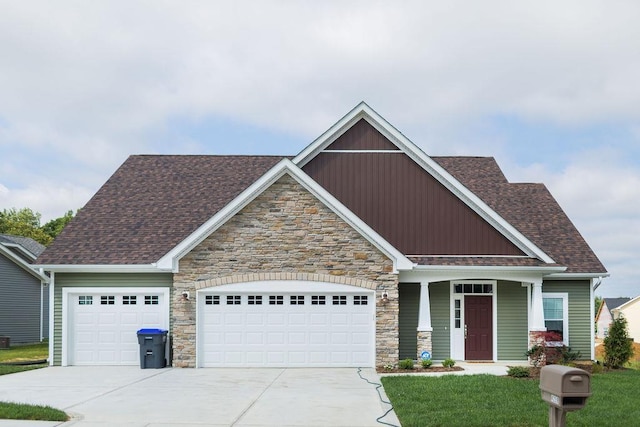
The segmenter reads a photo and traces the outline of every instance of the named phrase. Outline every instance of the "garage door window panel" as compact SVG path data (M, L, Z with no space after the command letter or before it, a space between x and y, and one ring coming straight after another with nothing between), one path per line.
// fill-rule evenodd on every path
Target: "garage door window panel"
M101 296L101 305L115 305L115 296Z

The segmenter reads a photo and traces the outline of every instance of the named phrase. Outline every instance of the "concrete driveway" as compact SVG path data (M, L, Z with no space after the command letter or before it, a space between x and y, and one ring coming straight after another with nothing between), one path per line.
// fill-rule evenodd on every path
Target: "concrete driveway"
M189 369L169 368L154 370L134 367L49 367L23 373L0 376L0 401L8 401L47 405L63 410L75 418L68 423L43 423L0 421L0 427L17 426L120 426L145 426L149 427L190 425L211 426L382 426L376 420L391 408L381 401L375 386L361 379L356 368L230 369ZM361 371L361 376L375 383L380 382L375 370L366 368ZM392 411L379 421L397 426L401 425ZM388 399L381 388L383 399Z

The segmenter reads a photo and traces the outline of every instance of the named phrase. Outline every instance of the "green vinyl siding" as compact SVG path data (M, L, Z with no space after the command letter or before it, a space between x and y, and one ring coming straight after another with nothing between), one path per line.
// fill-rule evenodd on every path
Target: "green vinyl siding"
M439 282L429 284L429 291L431 310L432 326L433 330L432 335L432 357L436 360L442 360L450 357L450 286L449 282Z
M399 360L408 358L413 359L417 359L417 329L419 318L420 283L399 283Z
M580 359L590 359L591 355L591 308L590 281L587 280L577 281L562 280L550 281L545 280L543 283L543 293L567 293L569 313L568 319L569 339L569 345L573 351L580 351Z
M112 287L171 287L173 282L173 275L164 273L159 274L147 273L102 273L98 274L84 273L60 273L55 275L54 282L54 323L53 364L57 366L61 365L62 361L62 288L83 287L93 287L97 288Z
M528 347L528 329L527 288L522 286L520 282L499 281L497 288L497 342L498 360L526 360L527 358L525 354Z

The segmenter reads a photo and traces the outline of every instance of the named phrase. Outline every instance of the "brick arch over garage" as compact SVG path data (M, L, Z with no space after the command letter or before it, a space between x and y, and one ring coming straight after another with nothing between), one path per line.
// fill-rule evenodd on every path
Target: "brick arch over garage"
M376 290L378 285L375 281L370 281L357 278L324 274L298 273L290 273L274 272L272 273L264 273L244 274L234 275L197 282L194 287L196 291L208 288L224 285L261 281L307 281L327 283L332 283L359 287L370 290Z

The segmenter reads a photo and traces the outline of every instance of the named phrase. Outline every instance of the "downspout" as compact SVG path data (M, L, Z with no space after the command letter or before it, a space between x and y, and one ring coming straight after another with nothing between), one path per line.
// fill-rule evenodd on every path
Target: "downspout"
M54 359L54 332L55 328L54 323L54 316L55 306L54 302L55 276L55 272L51 271L50 279L49 294L49 356L49 365L53 367Z
M590 316L591 322L590 322L591 352L591 360L594 361L596 360L595 353L595 309L594 305L595 291L600 285L602 282L602 277L599 277L597 283L594 284L595 279L591 279L592 286L590 288Z
M39 337L39 341L42 342L44 337L43 335L44 331L43 325L44 321L43 314L44 316L44 288L45 282L41 280L41 290L40 301L39 330L40 328ZM40 268L39 271L41 275L41 276L45 274L42 268Z

